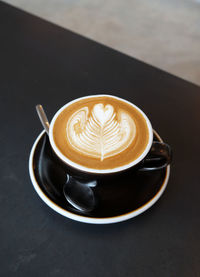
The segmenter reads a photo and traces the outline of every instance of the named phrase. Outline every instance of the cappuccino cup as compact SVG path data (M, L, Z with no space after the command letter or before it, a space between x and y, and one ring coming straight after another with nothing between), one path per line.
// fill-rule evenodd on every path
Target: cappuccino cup
M171 161L172 156L170 146L164 142L153 141L153 130L149 119L142 110L132 103L126 100L112 95L101 94L87 96L76 99L68 103L58 110L51 121L49 131L49 138L52 149L59 160L66 166L70 185L79 188L82 181L84 187L89 188L88 194L90 198L95 204L99 202L95 195L95 187L98 186L98 180L107 178L112 182L113 178L118 178L118 176L126 176L133 170L141 171L158 170L165 168ZM89 201L87 197L84 201Z
M76 170L87 173L100 174L108 174L121 172L139 165L140 170L153 170L165 167L170 162L171 158L170 148L167 144L159 142L153 142L153 131L152 126L148 118L142 110L132 103L121 98L111 95L92 95L76 99L68 103L58 110L54 116L50 124L49 135L51 145L56 155L66 164ZM158 160L163 161L159 166ZM155 163L153 166L153 160Z

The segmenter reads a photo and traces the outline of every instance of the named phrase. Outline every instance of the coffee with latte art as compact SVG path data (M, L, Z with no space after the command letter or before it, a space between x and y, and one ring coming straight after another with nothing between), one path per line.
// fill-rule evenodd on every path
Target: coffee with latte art
M54 144L62 156L66 158L69 164L78 168L93 171L107 171L127 166L140 157L147 147L149 140L149 129L145 115L136 107L127 101L110 95L98 95L81 98L66 105L59 111L57 116L53 120L53 129L52 131Z
M66 130L67 139L69 143L72 148L82 155L83 154L89 157L93 157L102 162L106 159L110 157L114 156L122 152L127 149L134 139L136 135L136 128L135 123L131 116L123 110L115 111L113 105L109 104L98 103L89 109L87 106L79 109L79 110L71 115L67 123Z

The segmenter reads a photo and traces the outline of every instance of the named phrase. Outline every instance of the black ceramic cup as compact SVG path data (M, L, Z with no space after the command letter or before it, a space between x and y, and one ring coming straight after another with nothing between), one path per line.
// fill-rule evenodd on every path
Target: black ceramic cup
M55 115L50 123L49 136L51 146L57 158L61 161L62 165L66 166L67 178L64 186L63 187L63 192L68 202L76 209L76 208L84 213L90 212L96 208L101 200L100 187L104 183L114 182L117 179L121 178L122 182L127 178L129 178L133 171L143 172L155 170L160 170L166 167L172 161L172 152L169 145L161 141L154 141L153 139L154 135L151 123L143 111L133 104L123 99L109 95L91 95L93 96L88 96L74 100L62 107ZM56 120L62 111L73 103L88 98L99 97L102 96L107 96L118 99L131 105L138 110L145 120L148 128L149 138L145 149L139 157L127 165L109 169L103 170L92 168L88 168L73 162L68 157L63 155L58 148L54 140L53 133L53 128Z

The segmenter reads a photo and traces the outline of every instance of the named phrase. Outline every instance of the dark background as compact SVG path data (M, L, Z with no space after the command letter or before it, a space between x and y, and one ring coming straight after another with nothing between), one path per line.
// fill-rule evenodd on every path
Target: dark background
M200 222L199 218L200 180L199 160L200 152L200 88L190 83L141 62L69 31L61 28L0 2L0 129L0 183L1 187L0 198L0 213L1 217L0 230L0 276L100 276L128 276L133 277L148 276L157 277L186 276L195 277L200 275L200 237L199 233ZM56 213L43 203L34 190L29 177L28 168L28 159L32 144L42 129L35 111L35 105L39 103L43 104L50 120L60 106L82 95L106 93L122 97L134 103L143 109L160 135L172 146L174 155L169 183L164 194L156 204L142 215L125 222L108 225L93 225L75 222Z

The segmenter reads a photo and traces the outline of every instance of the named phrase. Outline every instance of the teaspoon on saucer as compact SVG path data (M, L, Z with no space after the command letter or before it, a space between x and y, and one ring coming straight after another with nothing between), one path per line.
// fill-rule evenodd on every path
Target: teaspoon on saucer
M66 180L63 186L63 194L68 203L70 204L76 209L84 213L88 213L92 211L95 207L96 205L96 201L93 194L92 187L95 187L97 182L95 181L96 180L87 182L88 181L78 180L76 179L71 176L66 172L60 168L56 163L53 170L55 175L56 174L62 175L61 181L62 180ZM40 120L48 136L49 134L49 122L47 118L46 114L42 106L43 105L38 104L37 106L36 104L36 110Z

